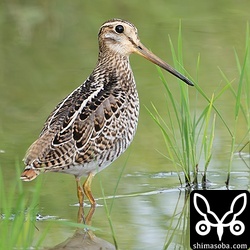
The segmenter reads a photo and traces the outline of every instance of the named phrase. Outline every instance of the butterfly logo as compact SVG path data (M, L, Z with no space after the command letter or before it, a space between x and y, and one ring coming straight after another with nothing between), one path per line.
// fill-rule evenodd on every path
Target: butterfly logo
M229 227L231 233L236 236L243 234L245 230L245 226L243 222L236 218L243 212L246 207L247 203L247 197L246 193L240 194L234 198L231 204L230 209L223 215L221 219L212 211L211 212L210 206L206 198L202 195L195 192L193 200L194 206L196 210L203 218L203 219L196 223L195 229L198 234L202 236L208 235L212 227L217 228L217 234L220 242L221 242L225 227ZM239 209L240 199L243 199L243 206ZM230 222L224 222L230 219L231 218ZM198 202L201 206L199 208ZM238 203L237 208L235 205Z

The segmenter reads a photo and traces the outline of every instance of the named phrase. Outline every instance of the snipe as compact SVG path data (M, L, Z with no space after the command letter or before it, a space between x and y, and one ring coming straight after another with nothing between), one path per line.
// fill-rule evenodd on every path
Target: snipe
M76 89L57 105L46 121L39 137L30 147L27 152L24 161L26 166L21 176L22 181L30 181L34 179L42 172L58 172L71 174L75 176L77 184L77 192L80 205L83 206L83 195L85 194L93 207L96 203L91 191L91 182L95 174L108 166L126 150L132 141L136 131L139 112L139 100L133 73L130 66L129 59L129 54L136 53L140 55L176 76L189 85L193 85L191 81L170 66L152 53L141 43L138 36L136 27L132 24L126 21L118 19L114 19L106 22L101 26L98 37L99 43L99 53L97 65L91 74L83 84ZM82 188L80 182L80 176L88 176Z

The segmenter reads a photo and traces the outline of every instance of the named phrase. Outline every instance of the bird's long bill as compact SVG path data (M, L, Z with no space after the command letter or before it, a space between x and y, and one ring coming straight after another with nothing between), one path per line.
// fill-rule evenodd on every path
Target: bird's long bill
M157 65L166 70L189 85L193 86L194 85L191 81L176 70L173 68L168 64L155 55L150 51L142 44L140 43L137 47L135 53L136 53L142 56L148 60L152 62Z

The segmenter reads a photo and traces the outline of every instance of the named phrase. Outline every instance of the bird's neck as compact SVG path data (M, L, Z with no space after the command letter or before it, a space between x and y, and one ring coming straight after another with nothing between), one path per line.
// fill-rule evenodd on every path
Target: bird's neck
M107 68L111 68L116 69L119 67L130 68L129 58L130 57L126 55L122 55L118 53L116 53L110 50L105 50L101 52L100 52L98 56L98 59L97 68L99 65L103 67L104 66Z
M131 67L130 68L129 56L125 56L118 54L113 54L109 52L110 53L99 53L99 55L97 65L93 73L94 75L96 74L100 74L108 76L108 75L112 74L116 76L117 78L122 79L129 79L132 81L134 81L133 73Z
M100 54L98 60L97 65L91 75L92 81L93 83L101 86L105 86L105 88L111 90L117 89L122 92L126 94L126 96L132 96L137 104L138 102L138 94L136 89L136 85L132 70L130 66L129 59L128 55L126 57L119 55L113 55L109 53L108 55Z

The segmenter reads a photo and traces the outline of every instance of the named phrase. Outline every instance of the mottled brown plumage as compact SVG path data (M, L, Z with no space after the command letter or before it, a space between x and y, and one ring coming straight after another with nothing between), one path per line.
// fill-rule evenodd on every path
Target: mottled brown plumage
M137 30L133 24L119 19L114 19L106 22L101 26L98 37L99 45L99 53L97 65L86 81L58 104L47 120L38 139L29 148L24 159L26 167L21 176L21 180L28 181L33 180L41 172L51 171L72 174L76 177L79 202L82 206L83 200L83 191L94 206L95 201L91 193L90 187L93 176L98 172L105 168L124 152L132 141L136 131L139 113L139 101L134 78L129 61L129 54L134 53L139 54L173 74L190 85L193 85L190 81L167 64L149 51L141 44L137 34ZM82 189L79 182L81 176L89 176L84 184Z

